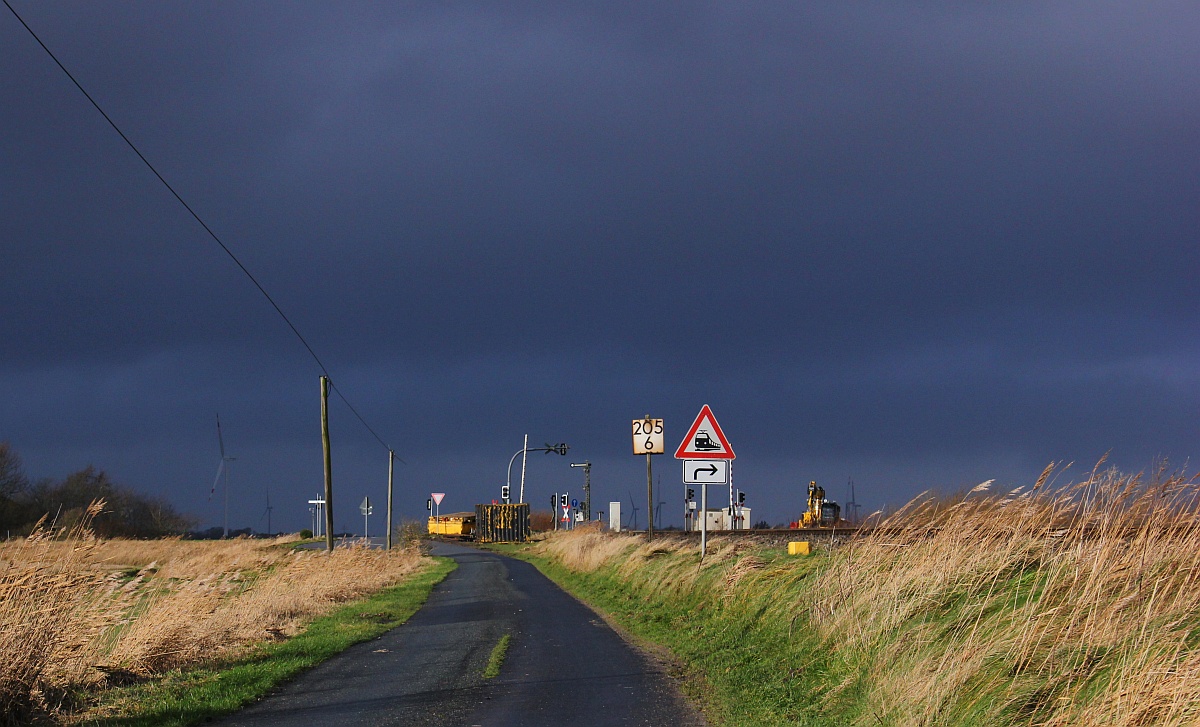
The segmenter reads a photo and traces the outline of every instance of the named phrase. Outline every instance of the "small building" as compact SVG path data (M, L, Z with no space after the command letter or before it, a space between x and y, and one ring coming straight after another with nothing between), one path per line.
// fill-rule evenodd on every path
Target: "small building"
M707 512L707 524L706 529L710 531L735 530L746 530L751 529L751 507L740 506L733 508L732 513L728 507L722 508L710 508ZM689 531L701 531L700 510L689 510L689 516L685 521L685 529Z

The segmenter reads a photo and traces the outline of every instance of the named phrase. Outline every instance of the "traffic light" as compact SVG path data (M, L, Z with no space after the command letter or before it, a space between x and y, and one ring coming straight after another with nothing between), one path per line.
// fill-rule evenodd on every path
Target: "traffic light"
M566 507L568 504L568 495L565 493L561 495L560 504L561 506Z
M738 505L745 505L746 494L745 492L739 491L738 494Z
M687 488L685 501L692 501L694 498L694 488Z
M433 502L431 498L427 500L427 510L430 512L434 511L433 510Z
M502 500L506 503L508 503L510 498L510 486L506 484L502 486Z

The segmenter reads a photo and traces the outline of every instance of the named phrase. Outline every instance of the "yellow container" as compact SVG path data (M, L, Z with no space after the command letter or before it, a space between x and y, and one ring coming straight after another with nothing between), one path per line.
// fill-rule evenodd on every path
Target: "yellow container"
M810 543L807 541L792 541L788 543L788 555L810 555L811 553Z
M433 535L439 535L448 537L467 538L472 537L475 527L476 518L474 514L464 512L428 518L428 534Z

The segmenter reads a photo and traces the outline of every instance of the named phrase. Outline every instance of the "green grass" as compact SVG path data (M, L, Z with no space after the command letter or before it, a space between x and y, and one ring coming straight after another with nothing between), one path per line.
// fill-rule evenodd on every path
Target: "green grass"
M483 679L490 679L499 676L502 665L506 656L511 639L511 634L505 632L491 652L488 663L483 673Z
M354 645L375 637L405 622L423 605L432 589L457 567L451 559L437 558L433 566L407 579L401 584L359 601L345 605L333 613L314 620L304 632L284 642L264 645L248 656L235 661L170 673L154 681L104 692L95 713L107 716L83 720L80 724L125 727L178 726L197 724L232 712L266 694L270 689Z

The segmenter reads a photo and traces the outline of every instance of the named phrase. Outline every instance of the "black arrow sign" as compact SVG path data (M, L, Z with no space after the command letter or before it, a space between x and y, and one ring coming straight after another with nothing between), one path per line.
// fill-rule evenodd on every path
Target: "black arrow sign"
M693 475L694 480L701 471L706 471L709 473L709 477L713 477L717 474L718 470L717 466L715 464L711 464L707 467L702 467L695 469Z

